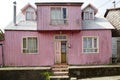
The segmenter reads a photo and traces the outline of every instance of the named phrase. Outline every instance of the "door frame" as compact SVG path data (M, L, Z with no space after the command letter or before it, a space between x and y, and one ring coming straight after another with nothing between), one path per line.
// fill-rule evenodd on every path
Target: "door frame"
M67 56L67 49L68 37L66 34L58 34L54 35L54 64L56 64L56 49L55 51L56 47L55 48L56 44L55 42L59 41L58 42L66 41L66 64L68 63L67 59L68 61ZM67 38L63 39L58 39L60 38L56 39L55 37L57 36L65 36ZM62 64L62 62L61 62L57 64ZM63 54L61 52L60 50L60 54ZM62 59L61 55L60 58Z

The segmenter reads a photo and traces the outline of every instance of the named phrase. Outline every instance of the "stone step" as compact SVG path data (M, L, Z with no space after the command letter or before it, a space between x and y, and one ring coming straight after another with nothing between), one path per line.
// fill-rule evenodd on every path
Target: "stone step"
M53 72L53 74L57 76L61 76L68 75L68 72Z
M50 78L69 78L69 76L65 76L67 75L63 76L50 76Z
M70 80L77 80L77 78L75 77L71 77Z
M70 69L66 68L52 68L52 71L68 71Z
M68 65L53 65L52 68L68 68Z

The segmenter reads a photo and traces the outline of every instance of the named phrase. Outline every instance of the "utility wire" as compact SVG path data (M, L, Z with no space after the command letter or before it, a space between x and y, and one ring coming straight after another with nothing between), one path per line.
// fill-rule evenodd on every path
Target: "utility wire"
M112 1L108 0L107 1L98 7L99 8L100 8L111 2Z

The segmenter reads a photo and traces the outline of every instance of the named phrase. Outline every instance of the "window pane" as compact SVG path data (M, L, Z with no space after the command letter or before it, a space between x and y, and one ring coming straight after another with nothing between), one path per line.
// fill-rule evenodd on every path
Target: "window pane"
M37 52L37 38L33 38L33 39L34 47L33 45L34 52Z
M93 19L93 13L91 11L90 15L90 19Z
M85 12L85 16L84 16L87 21L89 18L89 12Z
M97 38L94 38L94 48L97 48Z
M88 46L87 48L92 48L92 38L88 38L88 44L87 42Z
M51 8L51 18L52 22L51 20L52 24L62 24L66 23L66 19L64 22L64 20L66 17L66 8Z
M87 48L87 38L84 38L83 43L83 48Z
M26 48L26 38L23 38L23 48Z
M63 18L66 19L66 8L63 8Z

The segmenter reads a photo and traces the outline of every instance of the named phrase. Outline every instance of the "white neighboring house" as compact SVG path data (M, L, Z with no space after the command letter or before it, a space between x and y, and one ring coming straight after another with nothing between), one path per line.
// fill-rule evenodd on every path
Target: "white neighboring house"
M120 8L114 8L110 9L107 9L105 13L104 17L106 17L109 22L113 25L115 29L113 30L112 31L112 54L113 58L117 58L117 61L120 61Z

